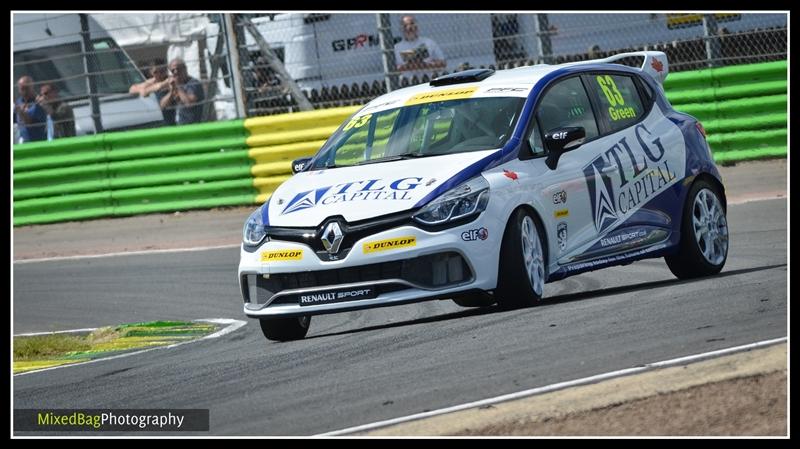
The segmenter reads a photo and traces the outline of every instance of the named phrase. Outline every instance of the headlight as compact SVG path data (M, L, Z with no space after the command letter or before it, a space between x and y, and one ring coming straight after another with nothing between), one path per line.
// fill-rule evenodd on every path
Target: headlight
M489 184L481 175L450 190L430 203L412 217L417 221L426 225L436 225L478 214L485 209L489 199Z
M246 245L253 246L259 245L266 237L266 232L264 224L263 226L262 213L262 209L266 206L262 206L252 213L247 220L244 226L243 233L243 240Z

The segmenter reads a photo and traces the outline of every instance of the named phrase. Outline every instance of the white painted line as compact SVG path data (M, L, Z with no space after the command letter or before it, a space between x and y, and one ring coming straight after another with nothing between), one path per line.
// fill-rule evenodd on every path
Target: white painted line
M43 335L47 335L65 333L71 333L90 332L95 330L98 328L84 328L86 329L81 329L65 330L59 331L39 332L29 333L15 334L14 337L36 336Z
M728 205L737 205L755 202L774 200L781 199L787 199L786 192L782 191L783 192L777 192L764 194L752 195L742 195L729 199Z
M18 264L44 262L54 261L71 260L112 257L134 255L140 255L170 253L191 252L212 250L221 249L239 248L241 244L229 244L231 245L206 246L187 248L161 249L133 251L120 252L100 254L88 255L60 256L47 258L25 259L15 260L13 264Z
M247 324L245 321L230 319L217 318L219 319L203 319L193 320L196 322L209 322L219 324L227 324L228 326L214 333L198 339L176 343L171 345L154 347L132 352L77 363L62 365L14 374L14 377L42 372L52 370L71 367L104 361L132 356L156 350L173 348L187 344L198 342L204 340L217 338L228 334L237 330Z
M321 434L315 436L336 436L365 431L430 417L507 401L546 393L567 388L594 383L609 379L643 372L675 365L698 361L705 359L764 347L787 341L787 337L778 338L745 345L652 363L631 368L624 369L583 378L549 385L477 401L426 412L406 416L357 426Z

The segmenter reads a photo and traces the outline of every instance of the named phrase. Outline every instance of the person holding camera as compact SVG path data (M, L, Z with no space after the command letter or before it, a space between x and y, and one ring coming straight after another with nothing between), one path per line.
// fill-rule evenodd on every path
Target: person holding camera
M36 94L33 86L35 82L31 76L26 75L19 78L17 85L18 87L19 97L15 100L14 109L14 120L18 127L19 135L19 143L47 140L47 131L46 127L47 119L47 113L40 103L40 99Z
M168 108L170 104L176 104L176 124L181 125L195 123L199 123L203 121L203 103L205 99L205 95L203 87L200 81L188 75L188 72L184 61L179 58L174 58L169 65L169 70L171 74L169 81L169 93L161 99L161 103L162 109Z
M416 75L420 80L425 73L429 75L435 70L444 69L446 65L445 57L440 47L434 40L420 35L416 20L413 15L404 15L401 19L401 24L403 31L404 39L394 46L396 68L401 72L403 77L410 78Z

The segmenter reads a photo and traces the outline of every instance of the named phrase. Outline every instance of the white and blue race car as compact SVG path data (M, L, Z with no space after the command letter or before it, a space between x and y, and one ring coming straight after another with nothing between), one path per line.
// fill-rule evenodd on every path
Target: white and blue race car
M259 319L266 338L279 341L304 338L313 315L436 299L451 299L463 307L493 305L511 308L535 304L543 298L544 284L586 271L663 256L672 272L680 279L717 274L725 264L728 248L725 190L700 123L691 116L673 110L661 87L669 69L665 53L649 51L616 55L606 59L558 65L538 65L501 71L478 69L445 75L425 84L398 90L374 99L344 122L314 157L294 161L294 176L277 188L269 200L249 217L244 228L238 273L246 316ZM631 57L644 58L641 67L630 67L612 62Z

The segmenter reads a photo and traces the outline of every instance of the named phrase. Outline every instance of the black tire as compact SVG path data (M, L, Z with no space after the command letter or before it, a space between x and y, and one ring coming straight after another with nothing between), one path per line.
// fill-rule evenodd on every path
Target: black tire
M547 250L542 227L534 215L524 209L518 209L510 218L505 231L501 247L500 260L498 276L498 284L495 294L498 305L502 308L517 308L535 305L541 301L543 292L543 286L546 275ZM534 289L525 262L522 239L523 224L527 219L531 220L539 241L542 269L541 274L542 280L539 294Z
M473 293L451 298L456 304L462 307L474 308L479 307L489 307L497 302L496 298L486 293Z
M306 335L310 326L311 316L270 319L259 319L260 325L262 332L267 339L274 341L287 341L303 339Z
M681 238L678 251L672 255L665 256L665 260L672 273L679 279L689 279L713 275L719 273L723 267L727 259L729 244L729 235L725 216L726 208L721 199L721 195L716 186L702 179L695 182L691 187L684 206L681 227ZM710 192L716 199L717 205L721 208L722 218L724 225L724 250L720 247L698 242L694 224L694 218L701 210L694 205L697 198L703 191ZM714 263L704 256L702 247L713 246L716 251L721 251L722 260ZM723 226L711 226L721 235Z

